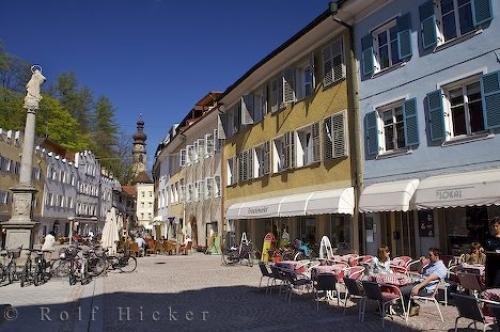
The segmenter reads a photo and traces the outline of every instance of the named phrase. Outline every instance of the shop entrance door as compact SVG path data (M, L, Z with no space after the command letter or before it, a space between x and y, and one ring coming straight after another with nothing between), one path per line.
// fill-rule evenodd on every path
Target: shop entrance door
M415 238L415 228L414 224L413 211L407 212L395 212L395 220L393 234L393 239L396 245L396 251L392 256L408 256L413 257L416 255Z

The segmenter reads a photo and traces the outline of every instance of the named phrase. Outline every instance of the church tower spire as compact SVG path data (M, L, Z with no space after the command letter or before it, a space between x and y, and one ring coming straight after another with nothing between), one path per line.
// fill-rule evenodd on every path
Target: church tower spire
M144 132L144 122L141 113L137 122L137 130L133 137L134 142L133 143L133 166L134 178L140 173L146 171L146 144L147 136Z

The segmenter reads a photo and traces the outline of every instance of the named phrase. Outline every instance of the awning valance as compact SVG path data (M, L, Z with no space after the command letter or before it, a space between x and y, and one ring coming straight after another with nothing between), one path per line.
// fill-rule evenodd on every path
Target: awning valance
M354 192L352 187L348 188L309 192L247 202L234 204L229 207L226 214L226 219L253 219L277 217L286 217L325 214L353 214L354 206Z
M410 202L420 182L418 179L405 180L379 183L368 186L364 189L360 197L359 210L364 213L388 211L408 211L410 208Z
M500 205L500 168L493 170L489 170L434 176L422 180L415 195L415 204L417 208L426 209L453 207Z

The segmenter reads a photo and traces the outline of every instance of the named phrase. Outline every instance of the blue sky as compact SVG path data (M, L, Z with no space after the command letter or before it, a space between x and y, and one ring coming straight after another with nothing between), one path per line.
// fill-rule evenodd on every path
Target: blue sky
M329 0L256 0L250 1L228 0L188 0L0 0L0 39L8 51L25 59L30 62L42 64L49 85L60 72L74 71L81 83L89 87L95 95L105 95L110 97L117 109L116 120L125 131L133 133L138 114L143 113L148 137L148 163L150 167L156 147L172 124L183 118L188 110L209 90L223 90L237 79L249 68L299 30L327 8Z

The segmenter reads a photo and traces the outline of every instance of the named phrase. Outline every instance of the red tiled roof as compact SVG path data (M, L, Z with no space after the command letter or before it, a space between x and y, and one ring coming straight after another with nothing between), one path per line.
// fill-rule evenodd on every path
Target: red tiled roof
M132 197L136 197L137 196L136 187L134 186L122 186L122 191L126 193L128 195Z

